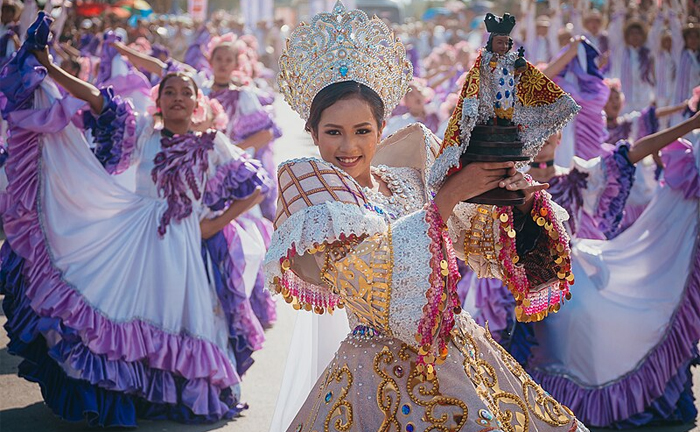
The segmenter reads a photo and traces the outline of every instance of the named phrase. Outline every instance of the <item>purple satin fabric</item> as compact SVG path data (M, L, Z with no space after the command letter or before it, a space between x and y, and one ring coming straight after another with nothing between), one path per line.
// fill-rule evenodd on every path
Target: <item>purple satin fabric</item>
M104 100L103 109L99 116L95 116L91 110L84 110L83 115L83 127L92 131L95 146L94 154L109 174L119 174L129 168L132 154L135 148L137 139L136 134L136 121L131 103L116 96L112 88L100 89Z
M150 367L175 372L188 379L207 378L212 384L224 388L234 384L238 380L225 353L212 343L185 335L170 334L148 323L137 320L115 323L91 307L79 293L62 280L61 272L53 266L40 223L40 216L37 210L41 152L39 141L40 132L45 134L60 131L69 123L74 113L84 104L73 99L59 101L46 110L25 110L9 113L8 120L11 129L6 170L10 182L7 189L11 204L3 216L5 233L14 251L25 260L25 273L28 283L26 295L31 300L32 308L42 317L60 318L66 326L80 330L81 338L94 354L107 356L108 360L147 361ZM40 79L34 79L35 87L40 83Z
M259 187L263 195L267 195L271 189L272 181L268 176L259 161L252 159L246 155L241 155L238 159L232 160L217 168L215 175L208 179L203 198L203 203L214 210L221 210L235 200L241 200L247 198Z
M681 191L686 199L695 199L700 198L700 177L693 152L692 144L683 139L679 139L663 149L661 155L664 166L664 177L663 182L673 189Z
M539 384L557 400L571 409L581 421L590 426L605 427L631 418L642 413L651 406L669 406L671 415L683 390L683 385L678 383L689 362L697 358L697 344L700 339L700 249L696 247L688 285L677 310L671 321L665 338L647 356L637 368L614 383L600 388L583 387L564 376L546 374L536 370L530 370L531 375Z

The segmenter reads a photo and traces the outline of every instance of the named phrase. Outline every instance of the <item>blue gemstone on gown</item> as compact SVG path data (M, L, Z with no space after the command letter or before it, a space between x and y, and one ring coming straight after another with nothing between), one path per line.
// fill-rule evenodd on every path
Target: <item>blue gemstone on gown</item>
M503 68L503 73L504 75L508 75L508 71L507 68Z
M411 409L409 405L403 405L402 408L402 412L405 416L406 415L410 414Z
M510 92L511 91L507 90L505 92L505 97L508 98L510 97Z
M511 78L509 82L509 85L512 86L514 85L514 82L512 78Z
M481 409L479 412L479 416L487 420L493 420L493 414L489 411L485 409Z
M501 78L499 82L499 83L502 87L505 83L505 82L504 78Z
M502 99L502 96L501 92L498 92L496 95L496 97L498 100Z
M413 424L409 423L408 425L407 423L406 430L408 432L414 432L415 428L415 426Z
M331 401L333 394L332 396L332 392L328 392L325 397L325 402L328 403Z
M342 77L348 76L347 75L348 71L348 67L346 66L340 66L339 71Z

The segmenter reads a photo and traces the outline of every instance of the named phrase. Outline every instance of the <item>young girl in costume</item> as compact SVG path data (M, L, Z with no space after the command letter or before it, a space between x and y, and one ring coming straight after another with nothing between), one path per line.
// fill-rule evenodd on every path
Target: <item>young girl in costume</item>
M236 302L227 285L226 268L214 265L213 244L227 235L229 222L258 202L270 190L270 180L262 168L218 132L191 133L190 129L198 89L191 78L183 74L167 74L160 84L157 102L162 117L163 129L155 129L153 117L134 115L131 104L114 95L110 88L100 89L71 76L50 62L46 46L50 19L41 12L18 55L2 70L0 90L8 99L2 114L10 126L7 203L3 216L8 241L3 244L1 282L11 353L23 356L19 374L41 385L45 402L61 418L72 421L87 419L91 425L135 427L137 418L168 418L185 422L211 422L237 415L242 408L238 396L239 372L246 360L237 358L237 335L231 318ZM96 147L93 153L70 118L84 107L86 126L94 134ZM54 82L67 89L75 98L62 99Z
M222 106L228 119L223 131L235 145L247 151L263 164L270 176L274 176L276 167L273 158L273 143L275 138L281 136L281 132L274 121L271 108L262 106L261 100L269 103L265 94L257 92L250 86L238 86L232 83L239 68L239 51L243 46L231 33L220 37L214 37L209 44L209 61L212 69L212 80L207 80L202 73L197 73L193 76L202 86L201 92L209 99L215 100ZM252 256L258 253L249 246L262 243L266 248L272 231L271 221L274 217L276 196L276 185L271 185L272 189L259 206L237 218L235 223L242 231L234 238L228 239L236 244L234 248L242 252L237 259L246 264L245 277L241 280L250 296L250 301L256 316L262 327L270 327L276 320L275 304L264 288L261 265L255 263L261 260ZM117 42L114 47L139 68L143 68L151 72L164 74L170 71L185 70L195 73L191 68L172 59L166 62L138 52ZM254 350L260 347L258 340L263 340L263 335L258 331L252 331L248 347Z

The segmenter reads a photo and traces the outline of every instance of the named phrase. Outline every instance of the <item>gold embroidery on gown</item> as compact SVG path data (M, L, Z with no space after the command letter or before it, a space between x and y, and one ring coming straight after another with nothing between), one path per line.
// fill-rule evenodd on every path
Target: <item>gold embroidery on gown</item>
M507 352L494 342L487 330L477 325L465 311L455 316L456 322L450 334L447 359L426 374L421 373L417 363L419 350L414 335L427 300L425 294L429 287L431 238L427 234L426 210L409 207L395 218L384 215L384 222L376 223L378 210L370 197L365 196L353 182L332 172L331 183L337 176L345 191L328 182L334 193L358 198L357 205L345 198L337 205L313 188L312 205L299 217L299 211L289 213L277 240L279 253L269 260L270 274L282 275L271 284L282 290L295 289L297 293L286 298L299 309L297 296L307 295L304 309L312 309L310 302L331 299L347 309L350 325L357 330L345 339L289 427L289 431L350 431L531 432L552 431L569 432L586 430L568 409L558 403L541 389ZM395 173L401 172L402 188L413 184L417 196L426 196L420 169L390 168ZM289 168L281 167L283 175L303 173L304 160ZM314 161L310 172L333 170L320 161ZM475 206L467 221L471 220L477 211ZM286 277L293 285L281 285ZM493 252L482 251L481 259ZM488 224L483 224L482 231L488 230ZM367 215L364 220L358 208ZM304 177L308 184L312 177Z

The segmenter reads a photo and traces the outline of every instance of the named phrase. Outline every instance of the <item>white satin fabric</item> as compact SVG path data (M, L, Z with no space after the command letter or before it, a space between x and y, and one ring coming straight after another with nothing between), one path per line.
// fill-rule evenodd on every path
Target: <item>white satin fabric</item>
M127 88L120 88L119 91L120 96L125 99L129 99L133 104L136 112L143 113L147 112L148 108L154 105L155 101L151 99L147 91L148 89L138 87L131 90ZM136 73L140 74L140 72L134 72L130 71L127 61L118 53L112 60L111 70L113 79L122 76L126 76L130 73Z
M346 337L350 330L346 313L344 309L338 309L331 315L327 314L319 315L308 312L297 313L282 383L271 425L270 432L278 432L287 430L308 396L317 380L333 358L341 343Z
M613 240L577 240L572 250L573 266L576 282L572 289L573 297L561 311L536 324L536 333L539 345L533 348L533 366L550 374L563 374L582 385L599 386L618 379L635 369L650 351L663 340L670 321L683 295L691 270L698 233L698 222L700 211L698 200L685 200L681 192L664 187L658 190L646 210L632 226Z
M83 136L77 128L70 124L60 133L43 136L41 207L42 222L54 265L63 272L64 280L73 286L92 306L114 322L124 322L138 319L173 333L187 332L192 336L214 342L228 353L227 327L213 286L209 281L200 248L201 235L199 221L202 211L201 203L193 199L194 210L190 216L178 222L174 221L168 226L166 235L161 238L157 231L160 218L167 206L165 199L158 197L155 186L150 178L153 156L160 147L160 134L147 127L142 133L134 155L141 163L118 178L109 175L91 153ZM54 85L46 81L36 93L37 108L48 107L57 91ZM211 152L210 168L221 162L228 150L224 136L217 140L217 151ZM130 184L135 187L136 193L124 186Z

